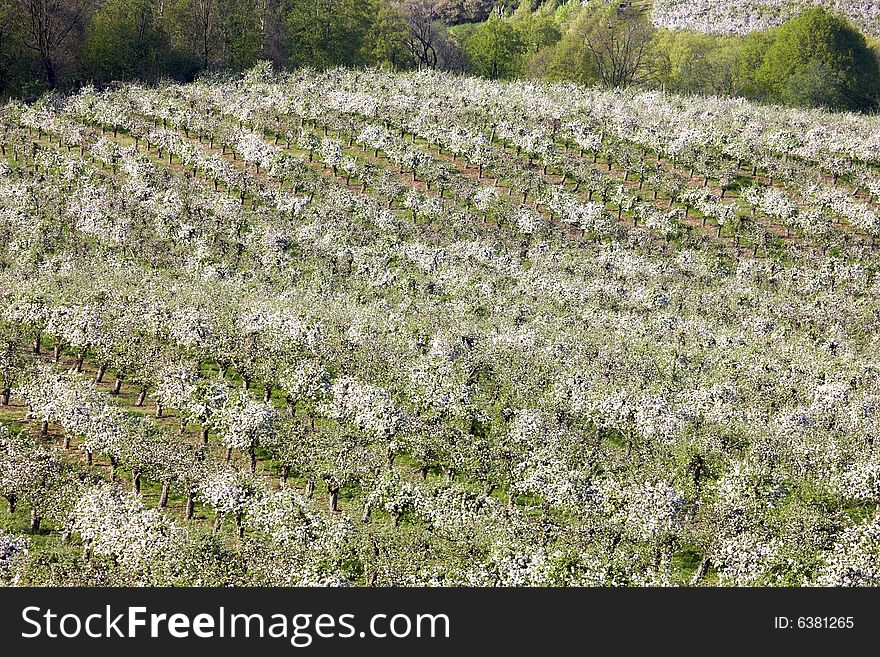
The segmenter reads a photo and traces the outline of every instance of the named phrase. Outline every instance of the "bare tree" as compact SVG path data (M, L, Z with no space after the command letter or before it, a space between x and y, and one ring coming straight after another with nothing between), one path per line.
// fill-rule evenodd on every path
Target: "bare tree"
M436 0L397 0L392 6L406 16L409 28L406 43L416 65L420 68L424 67L435 69L438 63L438 47L443 27L439 22L440 16L440 3Z
M280 67L284 63L283 26L284 13L286 3L281 0L256 0L260 27L260 57L273 62L276 67Z
M93 0L16 0L24 45L36 53L48 89L54 89L57 85L59 64L67 53L66 49L83 28L85 20L92 7Z
M584 37L585 46L595 59L597 70L603 84L609 87L626 87L646 80L649 72L648 59L649 47L653 32L651 25L644 9L627 2L622 2L599 15L585 26Z
M192 4L192 12L191 16L193 29L193 37L195 41L196 49L200 57L202 67L207 69L211 62L211 56L216 35L217 9L215 0L195 0Z

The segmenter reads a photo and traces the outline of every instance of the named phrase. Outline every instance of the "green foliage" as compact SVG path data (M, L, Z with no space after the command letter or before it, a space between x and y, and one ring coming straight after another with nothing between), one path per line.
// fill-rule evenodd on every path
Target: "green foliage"
M554 80L566 79L588 84L623 87L647 81L652 75L651 40L655 33L645 9L624 2L617 1L608 3L593 3L582 6L563 5L554 12L551 20L561 36L557 39L536 53L526 67L530 75L543 75ZM549 23L545 20L537 29L540 34L550 35ZM542 13L549 18L546 10Z
M238 71L244 70L254 65L261 55L260 18L255 5L234 0L176 0L170 7L166 25L175 46L183 54L178 64L185 70L194 66L198 68L221 67Z
M825 106L836 109L866 110L876 105L880 82L880 71L875 53L869 49L865 38L842 18L816 7L805 12L774 31L773 40L755 74L756 81L766 89L769 98L787 104L806 106Z
M696 33L661 30L656 33L652 43L658 83L673 92L736 95L788 105L809 107L824 106L832 109L864 111L874 108L880 95L880 73L877 50L870 47L865 38L840 17L819 9L811 9L771 32L754 32L745 37L720 37Z
M519 34L527 53L535 54L546 48L551 47L559 41L562 35L553 13L543 7L537 11L530 11L528 4L521 4L513 17L513 26Z
M733 95L740 92L743 79L740 71L741 39L727 37L718 37L697 33L667 30L658 30L652 39L653 64L657 81L666 89L674 92Z
M405 40L408 33L408 25L405 16L386 3L381 1L376 3L376 12L367 41L367 59L374 62L381 67L397 69L407 66L411 61L405 44Z
M32 80L38 79L40 74L33 56L23 45L16 31L15 19L16 13L12 0L0 0L0 98L16 95L27 95L34 92Z
M586 84L593 84L599 79L595 60L585 46L584 35L592 15L584 11L567 29L558 43L553 48L538 55L533 59L545 59L546 76L553 80L571 80Z
M744 38L739 45L739 51L737 59L737 77L740 82L740 87L737 91L745 96L756 99L766 97L766 90L756 76L756 72L762 65L764 56L775 38L772 33L755 32Z
M288 48L287 63L294 67L307 65L322 68L338 65L354 66L368 63L364 51L369 49L367 41L375 11L375 3L358 0L290 0L284 26Z
M109 0L94 15L86 36L85 51L86 67L93 79L98 82L127 79L135 77L150 80L156 79L165 69L165 58L169 45L167 36L159 24L154 11L154 4L149 0Z
M466 40L464 46L467 54L478 73L491 79L510 78L518 74L521 64L521 55L525 52L526 44L521 35L510 22L493 15L489 20L482 24Z
M223 64L232 70L241 71L247 70L254 66L261 57L260 16L255 3L242 3L237 0L220 0L219 5L220 14L223 18L219 27L219 38Z

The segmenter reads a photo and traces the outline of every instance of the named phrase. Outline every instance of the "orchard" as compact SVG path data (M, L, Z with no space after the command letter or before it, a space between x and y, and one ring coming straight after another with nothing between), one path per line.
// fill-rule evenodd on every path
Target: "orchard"
M23 585L475 585L482 586L861 585L877 583L880 407L880 119L873 116L757 105L738 99L682 97L655 91L589 89L568 83L494 82L440 73L337 69L279 74L260 64L242 77L205 77L194 83L93 89L0 107L0 483L0 583Z

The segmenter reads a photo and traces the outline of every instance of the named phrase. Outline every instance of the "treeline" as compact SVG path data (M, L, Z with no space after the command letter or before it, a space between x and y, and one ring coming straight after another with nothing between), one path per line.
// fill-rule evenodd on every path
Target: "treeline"
M206 69L244 70L265 58L280 66L367 65L387 58L393 61L396 54L381 52L385 43L402 42L402 34L389 37L385 32L404 29L391 20L389 0L0 0L0 94L29 95L48 89L74 87L87 82L103 83L134 78L151 81L167 77L187 82Z
M837 109L874 110L880 97L879 49L840 17L814 8L775 30L742 37L724 37L654 29L645 4L621 0L291 0L0 0L0 96L35 96L46 90L133 79L151 82L164 78L187 82L206 70L242 71L265 59L279 68L347 66L376 66L395 69L427 68L468 72L492 78L534 77L622 87L638 85L685 93L730 95L800 106L825 106Z
M187 82L203 71L218 69L237 71L249 69L259 60L268 60L278 67L378 66L400 68L424 66L466 69L461 53L448 37L445 24L484 18L493 5L487 0L0 0L0 96L36 95L48 89L75 87L88 82L102 84L117 80L139 79L151 82L165 77Z
M687 94L742 96L754 100L809 107L816 106L864 111L876 110L880 96L880 42L870 42L843 18L819 8L810 9L774 30L736 37L729 37L653 28L646 4L617 0L596 0L586 3L545 2L536 7L524 0L517 10L504 15L495 14L484 23L459 25L450 29L463 47L467 61L475 72L491 77L528 77L575 80L583 83L622 87L637 85L660 88Z

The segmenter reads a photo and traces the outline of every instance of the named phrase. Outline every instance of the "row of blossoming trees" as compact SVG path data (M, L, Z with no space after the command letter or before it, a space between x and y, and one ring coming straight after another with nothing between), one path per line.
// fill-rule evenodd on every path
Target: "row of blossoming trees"
M5 106L0 114L0 276L0 486L13 532L0 534L0 581L23 584L618 584L874 584L877 580L880 474L874 443L880 427L877 252L880 123L874 118L778 110L734 101L592 91L572 86L504 85L440 75L334 71L277 78L259 67L243 78L208 80L186 86L134 87Z
M741 0L734 2L730 0L652 0L652 21L656 26L679 30L686 30L716 34L745 34L755 31L764 31L780 25L808 7L822 7L843 15L866 34L874 38L880 37L880 7L872 0Z

